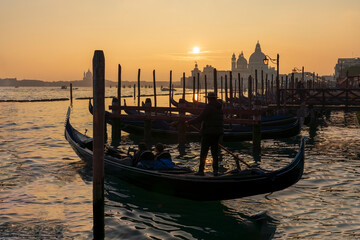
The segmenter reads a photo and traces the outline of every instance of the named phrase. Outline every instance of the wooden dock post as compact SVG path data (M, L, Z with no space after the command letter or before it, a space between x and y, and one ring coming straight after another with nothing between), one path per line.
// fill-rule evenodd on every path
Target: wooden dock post
M221 100L223 100L223 78L221 75L221 82L220 80L221 88Z
M205 91L205 96L207 96L207 78L206 73L204 77ZM209 102L208 101L207 97L205 97L205 103Z
M138 69L138 77L137 82L138 90L138 94L137 99L138 97L137 106L140 107L140 86L141 88L140 83L140 77L141 69ZM139 110L138 113L140 112Z
M94 103L93 120L93 224L94 222L93 231L94 239L104 239L105 235L104 226L104 135L105 113L105 103L104 99L105 93L105 64L104 53L100 50L96 50L94 54L93 61L93 99Z
M257 100L258 92L258 75L257 77L258 73L257 75L257 69L255 69L255 97Z
M194 104L196 99L195 98L195 76L193 76L193 102Z
M214 92L217 97L218 95L218 91L217 76L217 70L218 69L214 68L214 77L213 75L214 79Z
M265 82L265 86L266 84L265 88L266 89L265 92L266 90L265 94L266 100L266 105L268 105L269 90L268 78L268 74L266 72Z
M251 75L249 75L248 80L248 97L249 105L249 109L252 109L253 105L252 107L252 79Z
M231 105L233 102L233 91L232 76L232 71L229 71L229 86L230 90L229 88L230 101Z
M228 99L228 92L227 89L228 91L227 87L228 89L227 82L227 76L225 73L225 103L227 103Z
M242 100L242 91L241 80L240 73L238 73L238 85L239 99L239 104L241 108Z
M182 97L185 101L185 72L183 72L183 92Z
M153 83L154 97L154 105L156 109L157 106L157 100L156 87L156 83L155 70L153 70Z
M148 147L149 149L151 146L151 133L152 123L150 119L146 119L144 122L144 140ZM149 117L151 116L151 106L152 108L151 98L146 98L145 103L145 115Z
M185 146L186 140L186 134L185 117L185 111L183 110L185 107L185 99L180 99L179 102L178 106L179 110L179 122L177 127L178 129L178 137L179 147L182 148Z
M295 81L294 77L294 73L292 73L291 76L290 86L291 90L291 96L294 96L294 90L295 86L294 88L295 82L293 81ZM293 99L291 99L291 102L293 102Z
M72 83L70 83L70 105L72 108L73 104L73 96L72 91L73 91L72 87Z
M134 95L133 93L134 97L134 101L135 103L136 95L136 84L133 85L134 91Z
M261 150L261 114L260 109L261 111L261 106L258 100L256 98L253 108L253 110L257 110L259 112L253 116L253 119L255 122L253 126L253 134L252 138L253 146L253 151L254 155L260 154Z
M118 83L117 96L118 102L117 102L120 107L121 105L121 81L122 83L121 78L121 66L122 65L118 64Z
M197 102L201 101L200 100L200 73L197 73Z
M112 125L112 139L116 139L117 140L121 138L121 123L120 119L119 119L113 118L115 119L111 119ZM117 100L116 104L120 107L121 105L121 66L122 65L118 64L118 83L117 96ZM121 108L117 113L121 114Z
M264 96L264 78L263 73L264 73L262 69L261 72L261 98L263 102Z
M288 88L288 75L286 75L285 84L284 99L284 107L286 107L287 100L287 96L288 92L287 94Z
M347 71L346 74L346 83L345 98L346 98L345 101L345 111L348 111L349 101L349 71Z
M170 74L169 89L169 106L171 109L171 100L173 88L171 87L173 87L172 84L172 70L170 70Z
M280 82L279 75L280 77L279 72L279 54L277 54L277 68L276 83L276 98L277 108L278 112L280 108Z

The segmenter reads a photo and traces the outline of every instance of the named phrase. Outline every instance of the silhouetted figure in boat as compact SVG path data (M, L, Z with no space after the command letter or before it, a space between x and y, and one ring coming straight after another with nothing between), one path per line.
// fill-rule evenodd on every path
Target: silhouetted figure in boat
M155 145L155 149L156 155L154 156L152 152L144 148L143 144L141 148L146 150L141 151L140 154L137 159L136 167L144 169L153 170L165 170L173 168L176 164L172 162L171 156L168 151L164 151L164 146L162 143L158 143Z
M142 142L141 141L138 145L138 151L136 151L136 152L132 158L132 164L133 166L137 166L140 160L141 160L141 156L142 156L144 152L148 151L148 149L146 145L146 143Z
M194 119L186 122L187 126L198 123L201 123L201 128L200 132L202 137L201 138L201 144L200 161L199 170L195 175L204 175L205 161L210 147L213 160L213 164L214 176L218 176L218 159L219 141L223 133L223 117L222 104L218 101L215 92L209 92L207 96L208 100L208 103L200 115Z
M155 155L154 168L155 170L162 169L170 169L174 167L176 163L172 162L172 158L169 152L164 150L165 149L163 144L161 143L157 143L155 146Z

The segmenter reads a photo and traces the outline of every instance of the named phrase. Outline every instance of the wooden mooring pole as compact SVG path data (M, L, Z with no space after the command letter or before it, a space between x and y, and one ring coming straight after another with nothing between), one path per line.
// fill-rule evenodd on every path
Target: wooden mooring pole
M116 140L121 138L121 123L120 119L114 119L116 118L112 119L111 118L112 124L112 139ZM117 104L120 108L121 104L121 66L122 65L118 64L118 81L117 98ZM118 113L121 114L121 108L119 111L118 109Z
M105 92L105 64L104 53L100 50L96 50L94 54L93 61L93 99L94 103L93 120L93 224L94 222L93 231L94 239L104 239L105 235L104 226L104 132L105 110L105 104L104 100Z
M217 75L217 70L218 69L214 68L214 77L213 75L214 79L214 85L213 83L215 95L218 96L217 92L218 93Z
M144 140L148 148L152 147L151 146L151 133L152 123L150 119L146 119L144 122ZM145 111L145 115L147 116L151 116L151 106L152 108L151 98L146 98L145 103L145 107L146 107Z
M196 92L197 96L197 102L201 101L200 100L200 73L197 73L197 94Z
M137 102L137 106L140 107L140 77L141 69L138 69L138 77L137 82L138 92L137 96L138 100ZM138 112L140 112L139 110Z
M261 98L263 102L264 96L264 73L262 69L261 72Z
M251 75L249 75L248 80L248 98L249 104L248 102L249 106L249 109L252 109L252 79Z
M181 148L185 146L186 140L186 134L185 117L185 111L184 111L181 109L185 108L185 99L181 99L179 102L178 106L179 110L179 117L178 130L178 139L179 147Z
M183 72L183 91L182 98L185 99L185 72Z
M225 103L227 103L228 99L228 92L227 89L228 91L227 80L227 75L225 75Z
M240 107L242 103L242 85L241 87L242 83L241 80L240 73L238 73L238 84L239 98L239 103Z
M171 100L173 88L172 83L172 70L170 70L170 74L169 89L169 106L171 109Z
M234 99L238 98L237 97L237 82L235 78L234 80Z
M257 100L258 92L258 75L257 77L258 73L257 75L257 69L255 69L255 96Z
M121 66L122 65L118 64L118 83L117 96L118 102L117 102L120 107L121 103Z
M345 111L348 111L349 101L349 71L347 71L346 74L346 85L345 96L346 100L345 101Z
M134 94L133 92L134 97L134 101L135 103L136 95L136 84L133 85L134 90Z
M265 85L266 90L265 94L266 98L266 104L268 104L269 92L268 76L268 75L269 74L266 74L265 79L265 83L266 87Z
M72 89L73 91L72 87L72 83L70 83L70 105L72 108L73 104L73 98Z
M223 77L221 76L220 86L221 90L221 100L223 100Z
M205 74L204 78L205 90L205 96L207 96L207 77ZM208 101L207 97L205 97L205 103L209 102Z
M230 87L229 91L230 99L230 103L233 104L233 86L232 75L232 71L230 71L229 74L229 89Z
M193 102L195 102L195 76L193 76Z
M156 87L156 81L155 74L155 70L153 70L153 84L154 98L154 106L157 107L157 102Z

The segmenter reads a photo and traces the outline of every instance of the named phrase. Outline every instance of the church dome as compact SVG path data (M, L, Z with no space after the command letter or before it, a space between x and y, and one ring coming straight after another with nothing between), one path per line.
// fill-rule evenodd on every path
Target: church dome
M261 50L261 46L260 48L259 40L256 45L255 52L250 56L249 60L249 64L255 64L259 65L260 64L264 65L263 61L265 57L265 55Z
M242 51L238 58L237 63L237 68L240 69L246 69L247 67L247 61L244 56Z

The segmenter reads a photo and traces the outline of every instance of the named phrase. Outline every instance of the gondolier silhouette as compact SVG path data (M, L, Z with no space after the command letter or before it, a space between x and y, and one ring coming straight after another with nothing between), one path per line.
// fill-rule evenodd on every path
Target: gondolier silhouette
M184 122L187 126L198 123L201 123L201 131L200 129L201 137L201 143L200 162L199 169L196 175L204 175L205 161L210 147L213 160L212 167L213 165L214 176L218 176L218 159L219 141L224 132L223 125L223 116L222 105L217 99L217 95L213 92L209 92L207 96L208 100L208 103L200 115L194 119Z

